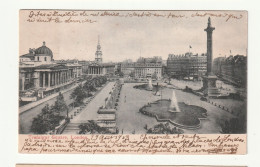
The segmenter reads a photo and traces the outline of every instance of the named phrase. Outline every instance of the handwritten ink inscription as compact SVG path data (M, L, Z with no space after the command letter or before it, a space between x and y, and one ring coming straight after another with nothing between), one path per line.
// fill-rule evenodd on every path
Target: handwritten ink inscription
M188 14L184 12L164 11L74 11L52 10L30 10L32 11L28 11L27 22L50 23L97 23L99 17L112 17L135 18L149 18L153 17L155 18L176 19L180 19L200 17L215 17L222 18L227 22L232 19L242 19L243 15L241 14L229 12L211 12L195 11L190 13L192 14Z
M52 135L54 136L46 135L20 135L20 139L19 152L24 153L39 153L43 154L50 153L83 153L96 154L113 153L122 154L126 153L137 154L244 154L246 149L246 135L194 135L83 135L85 136L77 135Z

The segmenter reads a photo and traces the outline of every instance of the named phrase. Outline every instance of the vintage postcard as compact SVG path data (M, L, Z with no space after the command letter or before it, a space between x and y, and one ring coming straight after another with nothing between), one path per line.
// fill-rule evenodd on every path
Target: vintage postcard
M246 154L247 136L247 56L248 37L247 11L144 11L50 10L20 10L19 25L19 153L28 153L57 154L62 153L117 154Z

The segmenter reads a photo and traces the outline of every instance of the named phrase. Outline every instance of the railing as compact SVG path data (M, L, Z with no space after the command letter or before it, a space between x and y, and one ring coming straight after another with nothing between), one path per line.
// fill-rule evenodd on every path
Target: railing
M69 124L70 120L71 119L65 118L67 119L62 120L61 124L59 126L55 128L55 132L53 133L58 134L62 134L62 133L68 124Z

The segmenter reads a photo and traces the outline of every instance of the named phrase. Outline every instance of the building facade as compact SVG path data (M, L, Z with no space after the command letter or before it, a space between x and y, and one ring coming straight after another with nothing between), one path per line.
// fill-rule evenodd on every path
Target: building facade
M131 62L130 63L126 62L122 62L124 63L121 63L121 70L120 71L125 75L123 76L128 76L132 73L134 73L135 67L135 63Z
M241 87L246 87L247 83L247 56L242 55L238 55L232 56L232 55L226 58L224 57L215 58L213 62L213 72L220 78L226 81Z
M28 102L32 101L36 101L38 98L42 98L48 94L58 91L62 88L66 87L74 83L77 79L81 77L82 72L81 65L72 63L68 63L62 62L58 63L54 61L52 51L46 45L44 41L42 46L36 49L29 49L29 53L24 55L20 56L19 72L19 91L20 101Z
M134 74L135 78L146 78L150 77L156 79L161 79L162 77L162 63L135 63Z
M193 55L191 52L185 54L179 55L169 54L167 61L166 73L171 77L181 79L186 79L184 78L191 79L198 79L207 73L207 56L204 54L199 55L197 54Z

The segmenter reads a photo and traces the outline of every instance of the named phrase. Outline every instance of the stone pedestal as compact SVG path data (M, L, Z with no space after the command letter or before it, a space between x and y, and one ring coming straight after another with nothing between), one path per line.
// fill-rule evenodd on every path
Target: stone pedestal
M220 95L220 93L217 87L216 88L216 84L217 76L213 75L206 75L208 76L204 76L203 79L203 92L205 96L211 97L215 97Z

